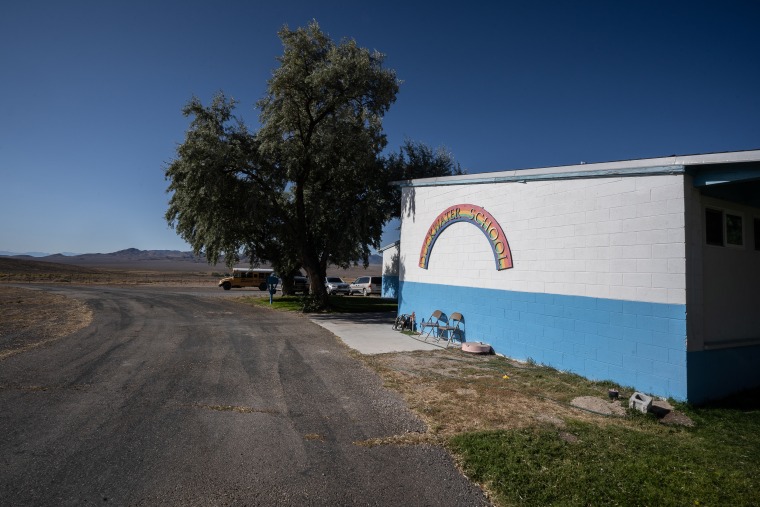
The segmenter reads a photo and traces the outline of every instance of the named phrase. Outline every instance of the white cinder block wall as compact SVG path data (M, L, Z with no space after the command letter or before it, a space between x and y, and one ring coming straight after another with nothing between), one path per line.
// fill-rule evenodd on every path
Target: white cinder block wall
M404 188L405 200L415 200L401 220L401 312L426 317L435 309L465 313L467 340L490 342L496 351L520 359L531 359L598 379L609 379L678 398L686 397L685 340L686 268L684 214L684 178L683 174L474 184ZM440 213L453 204L472 204L483 207L499 222L510 245L514 268L497 272L491 247L482 231L470 223L455 223L442 232L431 253L427 270L418 266L421 246L431 224Z
M679 175L630 178L603 178L591 180L569 180L416 188L416 212L403 218L401 233L403 246L404 281L454 285L679 304L685 304L685 247L683 177ZM459 223L450 226L437 241L431 255L428 271L418 267L417 259L425 234L436 216L447 207L459 203L481 205L498 220L506 234L513 254L515 269L495 273L493 255L483 233L469 224Z

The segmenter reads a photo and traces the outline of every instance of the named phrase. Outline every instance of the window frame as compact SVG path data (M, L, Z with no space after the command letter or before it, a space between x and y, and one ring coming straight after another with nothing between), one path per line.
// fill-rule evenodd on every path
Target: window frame
M744 224L745 222L743 213L733 211L729 210L725 210L723 214L724 218L725 244L727 247L744 249L745 243L745 237ZM739 219L740 227L740 243L729 243L729 215L735 217Z
M746 243L745 213L736 210L710 205L704 206L704 241L707 246L711 246L738 249L745 249ZM709 212L720 213L721 237L721 245L714 241L710 242L708 231L708 221L707 216ZM739 233L741 243L737 243L729 242L729 216L734 217L739 219L740 228Z

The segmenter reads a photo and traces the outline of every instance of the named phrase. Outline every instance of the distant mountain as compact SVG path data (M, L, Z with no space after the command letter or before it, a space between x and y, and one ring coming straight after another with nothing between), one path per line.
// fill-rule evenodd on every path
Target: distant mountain
M94 268L156 271L203 271L212 272L218 269L214 266L209 266L205 257L197 257L191 252L183 252L171 250L142 250L131 248L110 253L66 254L47 254L40 256L33 256L26 254L16 254L7 257L22 260L31 260L48 262Z
M214 272L227 269L222 258L216 266L209 265L205 256L197 256L190 252L185 252L174 250L141 250L134 248L131 248L110 253L69 254L42 254L38 255L24 254L15 254L11 252L0 252L0 255L5 255L15 259L51 262L62 264L106 269L111 268L118 269L160 271L197 271ZM382 255L371 255L369 259L370 265L382 265ZM246 262L240 262L239 266L245 266Z
M51 255L50 253L38 252L24 252L24 253L4 251L0 251L0 256L19 257L19 256L30 257L46 257ZM80 254L69 252L63 252L59 255L68 256L74 256Z
M107 264L112 263L152 261L199 262L206 263L205 256L196 256L191 252L185 252L173 250L141 250L133 248L108 253L92 253L69 256L62 254L56 254L43 257L43 259L56 262L75 263L95 263L99 264L103 263Z
M22 253L5 251L0 251L0 256L16 256L39 257L44 257L50 255L49 253L37 252L26 252Z

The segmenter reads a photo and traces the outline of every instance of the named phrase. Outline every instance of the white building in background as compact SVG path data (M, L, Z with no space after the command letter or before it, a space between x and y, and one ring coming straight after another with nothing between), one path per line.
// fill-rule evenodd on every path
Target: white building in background
M465 340L490 342L496 352L522 360L528 359L598 380L610 380L645 392L698 403L760 384L760 150L683 156L402 181L402 215L398 275L399 312L425 318L438 308L446 314L461 312L465 318Z
M379 249L383 259L382 270L382 297L396 299L398 298L399 278L399 265L400 241L396 241Z

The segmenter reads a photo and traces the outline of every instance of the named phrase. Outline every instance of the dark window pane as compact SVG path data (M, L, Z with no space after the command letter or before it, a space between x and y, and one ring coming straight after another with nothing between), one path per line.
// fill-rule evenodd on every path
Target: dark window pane
M723 217L721 211L707 208L705 217L706 229L706 240L707 244L712 245L723 246Z
M727 244L737 246L743 246L743 236L742 217L737 215L727 214L726 215L726 240Z

